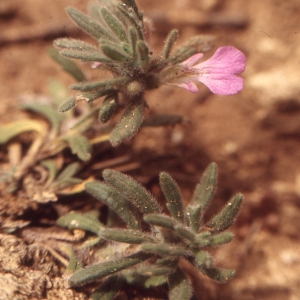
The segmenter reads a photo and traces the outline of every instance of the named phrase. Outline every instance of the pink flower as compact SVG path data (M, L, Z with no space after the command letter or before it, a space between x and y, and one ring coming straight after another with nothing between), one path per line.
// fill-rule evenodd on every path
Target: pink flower
M229 95L237 93L243 89L243 78L236 75L242 73L245 69L246 61L246 57L244 53L232 46L224 46L219 48L218 48L214 55L209 59L203 62L196 64L203 56L203 53L197 53L178 65L173 66L162 71L161 78L163 83L176 85L195 93L199 91L194 82L195 81L203 82L213 93L223 95Z

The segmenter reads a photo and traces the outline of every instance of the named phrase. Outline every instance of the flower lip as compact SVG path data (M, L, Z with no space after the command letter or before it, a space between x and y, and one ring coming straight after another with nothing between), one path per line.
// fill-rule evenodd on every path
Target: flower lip
M224 46L217 49L217 50L211 58L203 62L197 63L203 56L203 53L197 53L178 65L173 66L164 71L163 70L164 79L164 83L179 86L188 90L191 92L198 92L198 88L193 81L198 81L206 85L213 93L223 95L229 95L234 94L242 90L244 81L242 77L236 76L245 70L246 62L246 57L244 53L232 46Z

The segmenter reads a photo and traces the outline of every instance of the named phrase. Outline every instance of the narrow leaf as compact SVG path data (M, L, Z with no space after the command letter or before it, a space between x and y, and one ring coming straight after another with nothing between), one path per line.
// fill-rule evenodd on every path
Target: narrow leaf
M124 243L135 244L139 244L147 242L153 242L154 240L151 236L140 231L133 230L119 229L105 229L101 231L100 235L105 239Z
M195 191L191 200L191 204L188 209L190 216L190 220L191 226L195 232L198 232L205 212L214 194L216 188L217 182L217 166L215 163L211 163L206 169L202 178L200 184L197 184Z
M51 105L46 105L38 103L29 103L31 104L27 104L20 106L24 109L32 111L42 115L43 116L49 121L52 127L55 132L58 132L62 120L62 116L58 114L57 110L50 106Z
M102 38L107 39L114 41L114 39L109 32L102 27L99 23L95 21L91 18L83 13L72 7L68 7L66 10L68 14L72 19L78 26L89 34L98 39Z
M39 121L35 120L24 119L24 120L15 121L11 123L9 123L0 127L0 144L2 144L6 143L11 139L20 134L24 132L33 131L40 132L38 133L42 133L44 132L44 128L43 124Z
M150 59L150 52L148 47L144 41L140 40L138 40L136 44L136 48L137 58L139 65L144 72L145 72L147 67L148 67Z
M173 273L168 276L169 286L169 300L189 300L192 296L192 290L188 279L184 273L178 268L175 273Z
M129 61L131 58L132 57L125 52L122 48L118 46L118 44L108 42L100 40L100 45L99 45L102 51L106 56L112 60L119 62Z
M108 96L104 99L103 104L99 112L99 120L103 123L107 123L113 115L116 109L117 105L117 101L118 97L116 93L115 95Z
M124 84L129 80L127 77L119 77L111 79L105 81L95 82L80 83L71 85L71 88L74 90L78 90L86 92L95 90L100 89L104 89L106 90L114 88Z
M225 232L212 236L210 246L215 246L224 244L228 243L233 239L234 235L233 233L229 232Z
M231 269L221 269L214 267L216 268L204 268L200 269L201 272L211 278L217 281L224 283L226 282L235 275L235 270Z
M162 53L161 57L162 59L166 59L168 58L173 47L178 37L178 30L174 29L172 30L171 30L166 39L164 47Z
M213 36L205 35L199 35L193 37L185 43L178 48L170 58L172 64L177 64L187 59L193 55L197 53L203 53L208 51L212 49L213 45L214 38Z
M91 158L91 154L92 148L90 141L85 137L81 135L71 135L73 136L68 136L63 139L69 144L69 145L73 154L76 154L82 161L86 161L90 159Z
M116 296L117 295L122 284L120 279L117 275L114 275L110 276L102 283L100 287L95 290L91 295L90 298L93 300L113 300Z
M144 243L140 245L141 249L142 250L146 252L162 256L167 256L165 255L172 256L179 256L184 255L187 253L186 249L180 246L173 246L166 244L148 243Z
M69 213L59 218L56 222L57 225L62 227L66 227L71 230L76 229L81 229L87 231L89 231L98 235L99 235L100 231L104 229L104 227L98 220L87 215L82 214L78 213Z
M55 191L57 194L60 191L65 189L71 186L78 185L82 183L82 180L77 178L67 178L69 179L59 180L54 180L56 181L51 184L51 190Z
M149 277L149 278L145 280L144 284L145 288L157 287L163 285L167 283L167 279L166 276L153 276Z
M93 49L83 51L75 49L65 49L59 51L59 54L65 57L72 59L80 59L84 62L90 61L93 62L98 62L109 63L112 61L105 57L103 57L102 53L98 50L91 50Z
M137 213L132 205L112 187L102 182L95 181L85 184L86 191L97 199L103 202L112 210L120 216L126 223L129 228L134 229L139 229L140 225L139 219Z
M48 51L49 56L61 66L64 71L68 73L74 78L78 81L82 81L86 80L86 78L84 74L81 70L76 64L76 63L60 55L58 50L57 52L57 50L53 48L49 48Z
M181 225L181 223L180 223L174 219L168 216L160 214L148 214L143 217L144 221L151 225L163 227L170 229L175 229L173 228L177 225Z
M177 184L169 174L165 172L161 172L159 178L161 187L165 197L167 201L167 206L172 216L176 219L183 223L185 218L184 214L184 210L182 200L181 194L179 188Z
M41 165L47 169L48 169L49 172L47 181L46 186L50 185L54 180L57 174L57 167L55 162L53 161L55 160L48 159L50 160L45 160L40 163Z
M218 215L215 216L207 225L207 226L211 228L211 232L212 234L221 232L225 230L232 225L238 212L240 208L242 203L243 197L241 194L238 194L232 198Z
M56 180L63 180L68 179L72 177L78 172L79 168L79 163L77 162L75 162L68 165L67 166L59 175Z
M103 19L108 26L121 41L128 42L128 40L126 32L124 28L117 18L113 16L113 14L105 7L104 7L100 9L101 14Z
M62 113L63 112L65 112L69 110L74 107L75 107L76 103L76 99L77 100L75 96L73 96L71 97L66 100L59 106L58 111Z
M110 141L113 146L116 146L125 141L131 138L135 135L143 121L144 113L145 103L143 99L139 98L139 99L130 102L122 116L120 121L112 131L110 135Z
M205 268L212 268L214 263L211 255L206 251L200 251L196 254L195 263L192 263L195 265L196 262L196 266L198 269Z
M139 209L142 213L156 213L160 211L160 208L158 204L149 192L136 181L132 178L126 175L116 171L109 169L103 170L103 176L106 182L112 185L118 192Z
M92 281L96 279L100 279L104 277L115 273L122 270L126 269L135 265L142 262L150 257L150 255L142 252L139 252L134 254L127 257L122 258L115 260L104 262L89 266L85 268L80 270L70 277L69 283L72 287L82 285Z

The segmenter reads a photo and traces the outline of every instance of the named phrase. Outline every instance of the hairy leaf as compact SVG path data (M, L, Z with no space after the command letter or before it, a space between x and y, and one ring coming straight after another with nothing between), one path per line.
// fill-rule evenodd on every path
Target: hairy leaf
M69 145L73 154L76 154L81 160L86 161L90 159L91 158L91 154L92 148L90 141L85 137L81 135L71 135L73 136L68 136L63 139L69 144Z
M97 236L104 228L104 227L98 220L87 215L82 214L78 213L70 213L61 217L56 221L57 225L61 226L62 227L66 227L71 230L74 229L80 229L84 230L89 231L96 234Z
M238 194L232 198L218 215L215 216L207 225L207 226L211 228L211 233L217 233L221 232L225 230L232 225L238 212L240 208L242 203L243 197L241 194Z
M136 181L132 178L115 170L107 169L103 171L103 176L105 180L110 184L121 194L129 201L138 208L141 212L146 213L155 213L160 211L160 208L158 204L149 192Z
M159 177L160 181L160 185L167 201L167 206L172 216L176 219L183 223L185 219L184 211L181 194L179 188L177 184L169 174L165 172L161 172Z
M63 70L70 74L70 75L78 81L82 81L86 80L86 78L84 74L81 70L76 64L76 63L60 55L58 50L57 52L57 50L53 48L49 48L48 52L49 56L61 66ZM55 43L57 40L54 42Z
M95 181L85 184L86 191L97 199L103 202L112 210L120 216L126 223L128 227L132 229L136 229L140 227L139 219L137 213L131 203L129 202L112 187L102 182Z
M175 273L173 273L168 276L169 286L170 287L169 292L169 300L189 300L192 296L192 290L188 279L184 273L179 269L177 269Z
M113 146L116 146L125 141L131 138L135 135L143 121L144 113L145 103L143 99L139 99L130 102L121 118L121 119L114 129L112 131L110 135L110 141Z
M133 230L119 229L105 229L103 230L102 230L100 235L105 239L124 243L135 244L139 244L147 242L153 242L154 240L150 235L143 233L140 231Z
M69 279L69 283L72 287L81 285L92 281L96 279L100 279L107 276L128 268L142 262L150 257L150 255L142 252L138 252L134 254L123 258L115 260L104 262L89 266L85 268L80 270L73 275Z

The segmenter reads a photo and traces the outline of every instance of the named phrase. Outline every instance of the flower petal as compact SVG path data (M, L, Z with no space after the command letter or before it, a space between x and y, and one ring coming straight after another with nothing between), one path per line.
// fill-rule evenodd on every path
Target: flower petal
M201 73L218 74L238 74L242 73L245 69L246 61L246 57L244 53L234 47L230 46L225 46L217 49L214 55L208 60L198 64L192 68Z
M230 95L235 94L243 89L244 84L244 80L240 77L235 75L225 74L205 74L197 76L197 80L199 81L206 85L213 93L221 95Z
M179 64L184 66L187 67L191 67L195 65L203 56L205 54L201 53L197 53L187 59L181 63Z
M196 93L199 91L197 86L196 86L194 82L190 81L189 82L185 82L173 84L176 85L182 88L186 89L191 92Z

